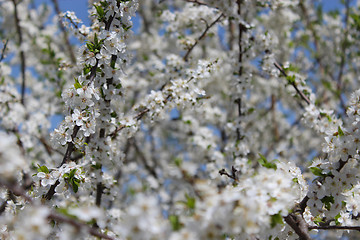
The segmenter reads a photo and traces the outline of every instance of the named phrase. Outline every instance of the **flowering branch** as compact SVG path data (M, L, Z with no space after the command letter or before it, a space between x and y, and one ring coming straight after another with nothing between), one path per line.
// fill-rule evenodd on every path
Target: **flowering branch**
M307 104L310 105L311 103L310 101L304 93L300 91L294 82L291 83L291 84L294 88L296 91ZM288 77L288 76L282 67L276 62L275 61L274 65L283 75L284 77Z
M206 22L206 27L202 34L200 36L195 42L187 51L183 58L185 60L183 61L188 61L188 58L190 54L196 45L205 37L207 33L213 25L214 26L224 15L222 12L216 20L214 20L209 26Z
M93 236L105 239L113 240L114 239L105 234L101 233L95 228L90 227L86 224L80 222L72 218L60 215L56 213L51 213L48 215L48 219L66 223L71 225L77 228L85 228ZM0 186L2 186L8 189L13 193L18 196L20 196L30 203L34 203L33 199L27 195L25 191L20 187L15 184L7 182L2 179L0 179Z

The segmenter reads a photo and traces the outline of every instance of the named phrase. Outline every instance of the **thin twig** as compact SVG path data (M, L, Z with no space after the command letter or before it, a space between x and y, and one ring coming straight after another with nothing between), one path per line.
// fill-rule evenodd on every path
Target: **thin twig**
M205 25L207 25L205 30L204 31L201 35L195 42L187 51L183 58L185 62L186 60L187 62L190 53L191 53L194 48L206 35L210 28L216 24L224 15L222 12L219 17L209 25L207 24Z
M291 84L294 88L296 91L307 104L310 105L311 103L310 101L304 93L300 91L294 82L291 83ZM289 77L288 76L282 67L276 62L275 61L274 65L285 77Z
M186 0L186 1L191 3L195 3L199 5L206 5L207 7L207 4L201 1L197 0Z
M73 50L69 40L67 32L62 22L62 21L59 16L60 16L61 13L58 2L57 0L52 0L54 7L59 19L58 20L58 24L60 29L63 34L63 37L69 53L72 64L76 65L76 58Z
M145 156L138 146L137 145L134 139L131 139L130 143L135 149L138 154L139 155L142 162L147 171L155 178L158 179L157 174L154 168L155 167L150 166Z
M236 176L236 174L237 170L232 166L232 173L230 174L224 169L219 170L219 174L222 176L224 175L232 179L237 182L239 181Z
M325 230L356 230L360 231L360 226L341 226L333 225L329 225L327 226L308 226L309 231L310 230L317 229L322 230L320 229Z
M0 63L5 57L5 53L8 41L10 40L6 39L7 40L3 41L3 48L1 52Z

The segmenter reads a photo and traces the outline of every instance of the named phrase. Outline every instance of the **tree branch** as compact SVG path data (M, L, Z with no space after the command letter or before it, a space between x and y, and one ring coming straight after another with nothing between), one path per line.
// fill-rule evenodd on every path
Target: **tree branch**
M204 31L201 35L195 42L187 51L183 58L184 61L188 61L188 58L190 54L196 45L204 38L211 27L213 26L224 16L222 12L219 17L209 25L207 24L205 25L207 25L205 30Z
M7 39L3 41L3 48L1 52L0 63L5 57L5 53L7 46L9 40Z
M296 233L299 236L300 240L311 240L311 238L308 231L308 227L305 221L301 216L294 213L291 213L285 217L284 218L286 222Z
M64 41L69 53L72 64L76 65L76 58L73 50L69 40L67 32L60 18L58 20L58 24L60 29L63 34ZM60 10L59 5L57 0L52 0L55 10L58 16L60 16L61 11Z
M320 229L325 230L355 230L360 231L360 226L338 226L336 225L332 226L329 225L325 226L308 226L309 231L310 230L317 229L322 230Z
M303 100L309 105L311 104L310 100L305 96L303 92L300 91L294 82L291 83L291 84L299 95L300 95ZM282 67L276 62L275 61L274 65L285 77L289 77L288 76Z
M16 28L18 36L18 42L20 50L21 71L22 80L21 91L21 104L24 105L25 90L26 86L26 81L25 70L26 68L25 55L21 45L23 41L21 28L20 26L20 22L17 9L17 4L16 0L12 0L14 7L14 15Z

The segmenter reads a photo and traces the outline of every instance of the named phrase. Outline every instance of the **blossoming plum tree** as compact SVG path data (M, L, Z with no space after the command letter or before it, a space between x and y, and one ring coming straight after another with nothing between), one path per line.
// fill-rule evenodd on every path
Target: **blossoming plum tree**
M321 1L233 0L89 0L90 26L85 26L73 12L60 12L57 0L53 0L47 5L34 6L30 0L1 0L0 5L0 35L2 42L0 57L0 239L191 239L308 239L324 237L338 239L341 235L356 238L360 229L360 189L359 176L360 123L359 56L360 2L345 0L337 11L324 11ZM63 116L63 121L52 130L52 117ZM139 30L132 32L134 19L139 22ZM79 46L71 44L70 38L77 38Z

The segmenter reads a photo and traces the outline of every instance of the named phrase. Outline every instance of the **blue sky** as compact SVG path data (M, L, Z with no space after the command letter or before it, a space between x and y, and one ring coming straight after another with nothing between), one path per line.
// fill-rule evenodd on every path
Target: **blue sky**
M87 13L88 5L88 1L86 0L58 0L58 2L62 11L74 11L76 14L78 18L82 19L85 23L89 23L88 18L88 11ZM341 0L322 0L323 5L325 11L333 10L341 8L341 3L340 5ZM46 3L52 5L52 1L50 0L35 0L35 4L38 5L36 4ZM351 0L352 5L356 3L356 0Z

